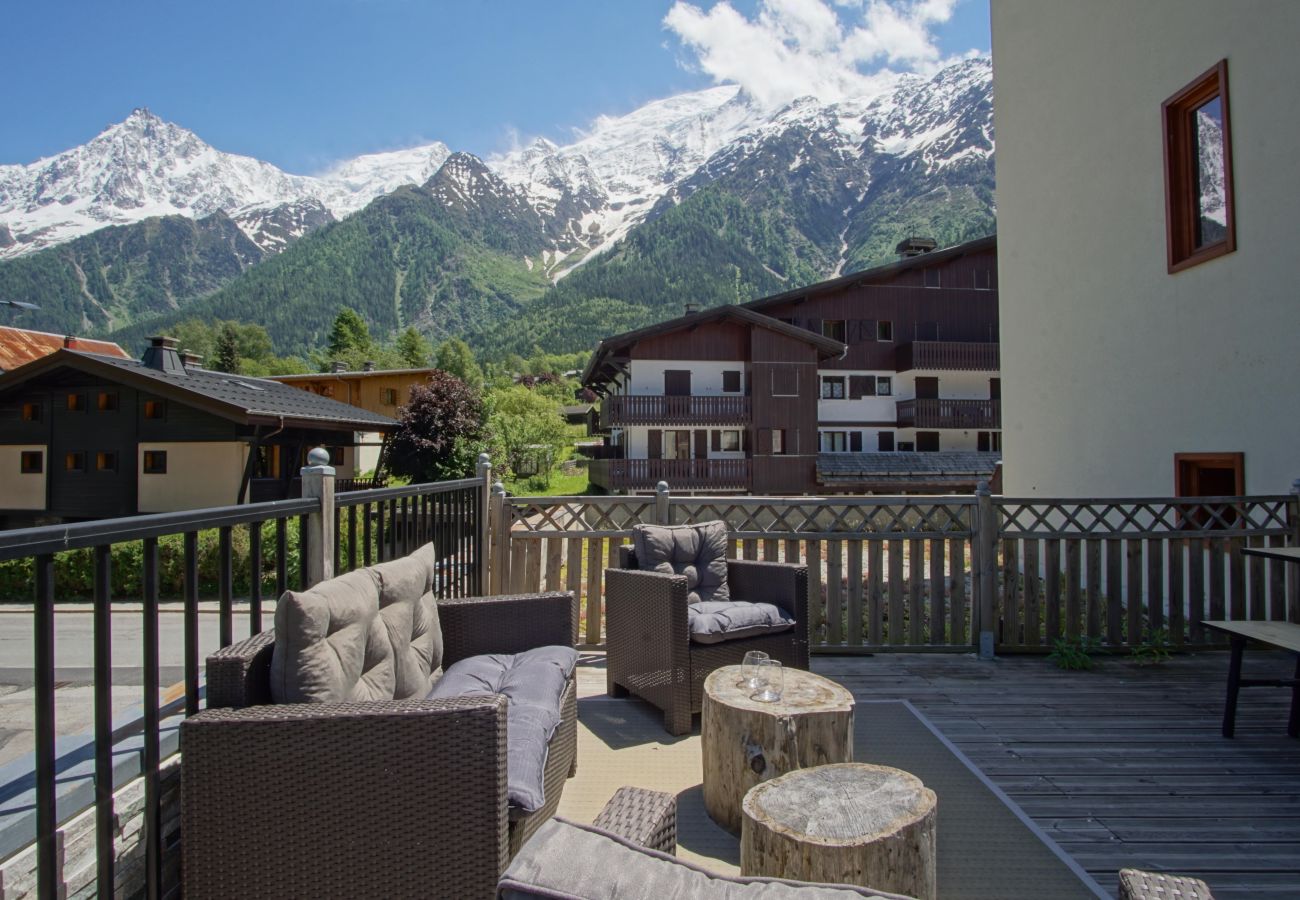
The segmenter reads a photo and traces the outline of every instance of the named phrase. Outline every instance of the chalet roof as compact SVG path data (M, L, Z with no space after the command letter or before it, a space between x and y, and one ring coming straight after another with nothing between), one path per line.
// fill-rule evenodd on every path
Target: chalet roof
M189 367L181 372L161 371L146 366L140 361L61 349L0 377L0 394L10 391L38 376L63 368L86 372L109 381L131 386L242 424L278 424L283 426L339 430L389 431L397 424L391 418L270 380Z
M599 342L582 376L582 383L587 386L603 384L615 374L615 369L611 359L627 352L633 344L645 339L719 320L728 319L763 328L789 336L812 345L821 357L839 357L846 351L846 344L740 306L728 306L715 307L669 320L650 326L605 338Z
M325 380L349 378L366 378L382 376L407 375L416 375L427 376L438 370L432 366L422 368L384 369L342 371L336 372L332 371L312 373L266 376L267 380L288 383L307 382Z
M581 415L585 415L593 409L594 404L590 403L579 403L581 404L564 405L560 407L561 414L565 416Z
M972 486L980 480L990 480L1001 460L1001 452L961 451L917 452L898 451L894 452L822 453L817 456L817 479L825 484L848 484L906 488L924 486L952 487Z
M762 310L768 307L819 294L837 291L858 284L867 284L889 278L906 271L945 262L966 255L996 249L997 238L995 234L964 243L906 258L890 263L755 300L742 304L747 309Z
M4 326L0 326L0 372L13 370L68 346L86 352L124 358L130 358L128 353L116 343Z

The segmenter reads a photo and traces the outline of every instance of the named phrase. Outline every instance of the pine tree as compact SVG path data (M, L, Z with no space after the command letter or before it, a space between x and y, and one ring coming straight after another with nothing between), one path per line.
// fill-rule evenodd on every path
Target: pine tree
M459 378L467 384L477 387L483 384L483 376L472 350L463 340L451 338L439 345L435 360L435 367Z
M228 322L222 326L215 342L213 368L218 371L230 373L238 373L240 368L240 359L237 334L234 326Z
M433 350L428 341L413 327L407 327L397 338L394 344L394 348L406 364L412 368L421 368L429 366Z
M356 353L364 354L373 348L373 344L368 325L358 312L351 308L345 306L337 315L331 327L327 347L331 357L341 359Z

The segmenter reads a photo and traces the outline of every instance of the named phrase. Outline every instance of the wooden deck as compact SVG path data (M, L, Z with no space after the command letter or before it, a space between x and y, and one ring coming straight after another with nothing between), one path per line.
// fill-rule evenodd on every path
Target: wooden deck
M1103 886L1114 891L1117 871L1125 865L1195 874L1209 882L1217 899L1300 896L1300 741L1284 735L1290 691L1259 687L1242 691L1235 740L1221 738L1220 727L1228 661L1226 653L1206 652L1177 657L1160 665L1139 666L1123 658L1101 660L1093 671L1065 673L1041 657L1005 657L989 663L961 654L883 654L870 657L814 657L813 669L846 685L860 698L910 700ZM1246 677L1287 678L1293 673L1293 657L1251 651L1246 654ZM589 658L581 681L588 697L603 693L602 660ZM593 804L608 786L574 791L574 801L589 793ZM685 752L663 733L663 757ZM580 752L604 752L605 741L589 740ZM674 780L698 783L698 771L674 774ZM702 856L727 860L725 854L701 846ZM583 781L584 764L580 754L578 783ZM561 810L580 818L580 809Z

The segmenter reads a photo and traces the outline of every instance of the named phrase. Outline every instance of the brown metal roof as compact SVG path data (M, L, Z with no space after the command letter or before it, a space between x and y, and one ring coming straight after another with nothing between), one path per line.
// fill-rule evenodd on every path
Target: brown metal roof
M0 371L9 371L66 347L84 352L126 359L132 358L125 350L115 343L4 326L0 326Z

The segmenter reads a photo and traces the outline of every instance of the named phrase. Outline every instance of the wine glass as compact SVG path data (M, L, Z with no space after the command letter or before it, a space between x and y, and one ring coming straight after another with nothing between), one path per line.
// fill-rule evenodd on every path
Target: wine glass
M766 659L759 662L759 666L761 682L751 699L764 702L775 702L781 699L783 691L783 669L780 660Z
M761 677L763 673L760 671L761 663L769 658L768 653L761 651L747 651L742 662L741 673L742 677L739 686L751 692L759 690L762 686Z

